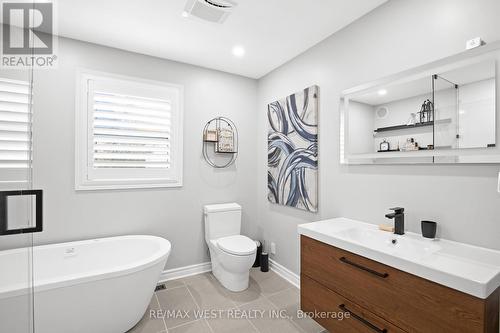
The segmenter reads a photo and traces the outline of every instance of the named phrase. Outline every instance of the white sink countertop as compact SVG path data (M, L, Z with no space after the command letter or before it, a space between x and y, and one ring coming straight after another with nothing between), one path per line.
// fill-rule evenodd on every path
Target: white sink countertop
M303 235L409 273L480 298L485 299L500 286L500 251L475 246L442 239L427 239L418 234L407 232L403 235L396 235L390 232L379 230L377 225L367 223L346 218L336 218L322 221L298 225L298 233ZM397 241L393 245L393 240Z

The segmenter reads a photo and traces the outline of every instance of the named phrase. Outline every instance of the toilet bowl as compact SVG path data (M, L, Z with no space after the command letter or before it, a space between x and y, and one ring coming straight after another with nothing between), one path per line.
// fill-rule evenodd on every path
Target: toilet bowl
M205 219L205 238L209 248L212 265L212 271L214 275L223 286L229 290L237 292L247 289L249 284L249 271L254 262L257 248L255 242L246 236L240 235L241 221L241 206L234 203L225 204L209 205L204 207Z

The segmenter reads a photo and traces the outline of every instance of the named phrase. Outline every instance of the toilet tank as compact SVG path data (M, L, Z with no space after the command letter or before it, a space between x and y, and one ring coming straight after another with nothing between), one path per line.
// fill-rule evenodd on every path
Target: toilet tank
M241 226L241 206L235 203L227 203L223 204L205 205L204 207L205 233L206 242L213 239L240 234Z

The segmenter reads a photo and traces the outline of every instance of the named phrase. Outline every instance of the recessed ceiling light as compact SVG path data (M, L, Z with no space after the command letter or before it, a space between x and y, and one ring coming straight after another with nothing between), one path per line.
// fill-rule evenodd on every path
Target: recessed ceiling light
M379 94L377 95L383 96L387 94L387 90L383 89L379 90L377 93Z
M232 50L233 55L237 57L241 57L245 55L245 49L241 46L234 46Z
M187 18L189 15L190 14L186 11L183 11L181 15L183 15L181 16Z

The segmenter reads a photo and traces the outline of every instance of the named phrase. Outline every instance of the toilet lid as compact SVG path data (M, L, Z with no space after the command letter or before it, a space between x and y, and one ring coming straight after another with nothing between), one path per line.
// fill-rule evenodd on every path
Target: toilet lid
M236 255L249 255L255 253L256 249L256 245L254 241L249 238L245 236L239 235L230 236L221 238L217 240L218 247L224 251L231 254Z

